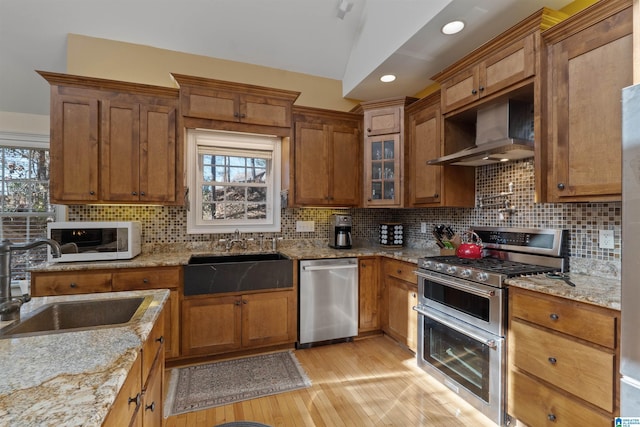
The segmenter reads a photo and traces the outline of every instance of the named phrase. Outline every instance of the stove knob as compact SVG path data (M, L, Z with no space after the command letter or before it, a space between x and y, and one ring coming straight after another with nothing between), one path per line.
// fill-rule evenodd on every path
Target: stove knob
M430 268L432 264L432 261L428 260L424 262L424 267L426 268Z
M444 264L442 263L437 263L435 266L435 270L439 270L437 271L443 270L444 266Z
M489 276L488 273L484 272L480 272L476 275L476 279L481 282L483 282L487 280Z
M455 266L448 266L446 270L448 274L453 274L457 271L457 267Z
M464 278L469 278L472 274L471 270L469 269L465 269L460 272L460 276Z

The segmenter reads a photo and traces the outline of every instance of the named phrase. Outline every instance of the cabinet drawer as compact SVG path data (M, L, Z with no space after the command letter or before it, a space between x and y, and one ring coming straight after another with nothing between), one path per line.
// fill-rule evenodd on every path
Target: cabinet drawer
M578 401L547 387L535 380L519 372L511 371L509 375L509 393L508 412L527 425L536 426L570 427L577 426L590 427L611 425L611 418L603 415Z
M616 318L603 312L576 305L566 300L560 299L551 300L543 297L526 295L515 291L512 295L511 308L512 316L564 333L613 349L616 343Z
M169 288L174 288L178 287L180 279L180 272L179 268L159 269L151 269L124 271L118 271L113 273L113 289L117 291L128 290L160 289Z
M112 291L112 278L110 273L80 273L76 272L74 273L43 275L44 276L36 275L33 279L32 288L33 286L32 294L35 296L60 295L70 295L91 293L108 292Z
M615 359L613 354L538 328L513 320L511 324L511 344L514 349L513 364L517 367L561 388L572 394L612 413L614 406L614 397Z
M399 261L385 261L384 266L384 271L385 275L391 276L407 282L417 284L417 277L414 272L416 269L416 265Z

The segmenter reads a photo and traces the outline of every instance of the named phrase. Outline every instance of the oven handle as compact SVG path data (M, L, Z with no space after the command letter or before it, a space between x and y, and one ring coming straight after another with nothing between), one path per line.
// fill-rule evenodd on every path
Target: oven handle
M353 269L358 267L358 265L356 264L333 264L333 265L311 266L304 266L301 268L305 271L315 271L328 270L349 269Z
M496 295L494 290L487 291L480 289L474 287L451 281L447 279L440 277L436 277L428 275L417 270L413 272L418 276L425 279L432 280L437 280L437 283L442 283L453 288L479 296L487 299Z
M432 315L416 306L412 309L417 312L421 315L425 316L446 326L479 342L482 342L490 348L496 348L497 346L496 340L492 339L487 339L467 330L449 322L442 319L441 317Z

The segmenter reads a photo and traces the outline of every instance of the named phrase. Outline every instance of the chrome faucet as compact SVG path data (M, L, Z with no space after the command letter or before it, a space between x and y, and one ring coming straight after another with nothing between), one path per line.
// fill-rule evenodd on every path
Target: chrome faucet
M239 230L237 228L234 233L234 238L230 240L227 241L225 247L227 251L231 250L232 246L233 248L234 243L239 243L242 249L246 249L246 240L243 238L241 238L241 234Z
M23 303L27 302L32 298L27 293L20 297L12 298L11 293L11 252L18 250L28 250L44 244L49 245L52 250L54 259L61 256L61 249L59 244L55 240L47 239L40 239L23 244L18 244L14 245L10 241L5 239L0 242L0 321L19 320L20 316L20 308Z

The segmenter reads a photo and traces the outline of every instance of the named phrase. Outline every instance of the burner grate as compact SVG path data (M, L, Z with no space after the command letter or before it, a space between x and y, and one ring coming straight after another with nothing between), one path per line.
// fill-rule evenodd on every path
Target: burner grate
M510 277L550 272L559 270L557 268L532 264L523 263L495 258L467 259L459 258L455 256L437 256L428 258L429 260L449 265L467 267L488 272L500 274Z

